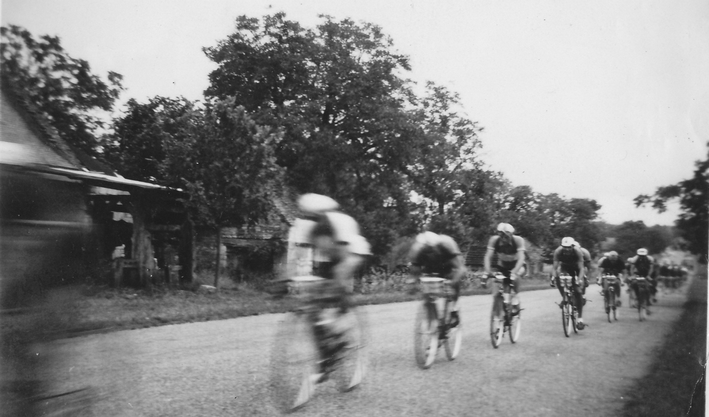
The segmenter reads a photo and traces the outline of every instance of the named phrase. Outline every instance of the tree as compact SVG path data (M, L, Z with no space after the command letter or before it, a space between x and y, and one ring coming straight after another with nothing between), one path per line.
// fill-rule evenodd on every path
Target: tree
M258 123L283 128L284 136L276 150L277 162L288 171L287 184L299 192L317 192L331 196L362 223L364 234L372 241L375 252L383 253L399 234L410 232L417 222L410 214L416 209L409 196L413 190L439 203L439 214L456 198L457 176L465 170L477 169L470 157L479 145L476 124L453 112L458 96L429 83L426 97L417 101L409 81L400 76L410 70L409 58L393 51L393 43L378 26L367 23L358 24L348 19L337 21L328 16L321 16L322 23L313 29L304 28L279 13L261 20L244 16L237 18L235 33L204 52L218 67L210 75L210 85L204 94L219 98L234 97L237 103L252 111ZM430 178L439 188L428 186ZM435 176L429 173L435 167Z
M271 206L274 193L281 180L281 169L276 163L274 149L281 137L280 132L259 126L252 120L243 107L235 105L234 98L209 102L203 112L193 112L188 115L193 119L187 125L188 131L183 135L168 136L164 144L165 158L160 167L160 175L165 178L172 178L183 185L190 195L187 205L198 223L212 227L217 233L217 266L215 276L215 287L219 282L219 255L221 228L227 225L237 227L262 221Z
M65 142L93 156L97 156L100 144L97 140L97 133L104 125L103 117L111 110L122 89L121 82L122 76L114 72L109 72L106 80L92 73L89 63L84 60L71 57L61 46L59 38L45 35L36 40L30 32L18 26L11 25L0 28L0 62L3 75L13 85L25 92L30 100L45 116Z
M124 176L131 179L180 187L179 177L171 177L164 175L163 166L166 156L166 147L169 142L177 143L188 134L190 125L196 119L192 116L198 111L193 103L183 98L175 99L157 96L142 104L133 99L128 100L125 115L114 120L112 134L104 136L104 157L109 162Z
M678 199L683 212L679 216L675 223L676 227L682 232L682 236L688 243L688 248L691 252L700 256L706 262L708 261L707 246L708 246L709 212L708 204L709 198L709 155L706 161L696 161L694 174L691 179L681 181L677 184L668 186L658 187L653 195L639 195L634 200L636 206L642 206L648 204L660 212L664 212L668 201Z

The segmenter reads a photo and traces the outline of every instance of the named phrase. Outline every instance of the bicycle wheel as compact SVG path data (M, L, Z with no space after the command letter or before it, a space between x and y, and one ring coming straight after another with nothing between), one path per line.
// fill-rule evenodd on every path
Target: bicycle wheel
M615 315L615 292L613 288L609 286L607 290L606 291L606 312L609 324L611 322L612 322L611 314Z
M521 330L521 312L518 312L516 315L511 317L510 324L509 335L511 343L516 343L519 338Z
M366 373L367 367L368 339L368 322L364 311L354 307L350 307L348 312L338 318L339 325L346 330L343 336L344 346L341 351L335 354L336 367L333 376L336 382L337 389L342 392L347 392L357 387L362 381Z
M647 295L645 289L640 286L638 290L637 301L637 305L639 316L639 321L643 321L646 319L647 299Z
M569 337L571 329L570 327L571 321L571 311L570 306L568 302L563 302L561 310L562 324L565 336Z
M462 343L462 324L460 323L455 327L449 328L447 332L447 337L444 341L444 345L446 356L448 360L454 360L458 355L460 351ZM460 320L460 312L458 312L459 318Z
M302 313L288 313L283 321L279 322L271 354L270 384L273 403L282 412L289 412L303 406L310 398L314 392L315 384L314 377L317 372L317 363L319 356L310 324Z
M420 305L416 315L414 335L414 352L416 361L419 367L423 369L428 369L433 363L436 356L438 345L438 322L435 304L426 302Z
M494 300L491 315L491 325L490 329L491 341L494 348L498 348L503 338L504 334L504 327L503 304L501 297L497 296Z
M578 333L578 311L574 304L571 308L571 322L574 333Z

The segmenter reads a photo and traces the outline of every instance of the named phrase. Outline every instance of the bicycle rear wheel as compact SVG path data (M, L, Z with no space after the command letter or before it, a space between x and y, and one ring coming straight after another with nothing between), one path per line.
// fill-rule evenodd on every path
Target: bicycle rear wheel
M519 312L514 316L512 316L510 323L509 335L511 343L516 343L519 338L521 330L521 312Z
M338 318L339 323L343 328L347 329L343 336L344 346L341 351L335 354L336 367L333 375L337 385L337 389L342 392L347 392L357 387L362 382L367 369L368 337L368 323L365 312L358 308L350 307L348 312Z
M435 360L438 347L438 324L436 308L434 303L423 302L418 308L415 321L414 338L414 352L416 361L419 367L423 369L429 369Z
M504 334L504 315L503 302L501 297L497 296L494 300L491 315L491 322L490 329L491 341L494 348L498 348L503 338Z
M448 360L454 360L458 355L460 351L462 343L462 324L459 322L457 326L448 329L447 333L447 337L444 341L444 345L446 356ZM460 319L460 311L458 313Z
M279 323L271 354L270 384L273 404L282 412L289 412L303 406L313 394L315 386L315 376L318 371L317 366L319 356L311 326L304 314L294 313L287 313L284 320Z

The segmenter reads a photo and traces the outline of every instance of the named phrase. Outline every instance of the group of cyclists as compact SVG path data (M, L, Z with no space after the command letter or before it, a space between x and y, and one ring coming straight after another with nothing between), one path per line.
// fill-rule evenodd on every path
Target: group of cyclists
M338 299L343 310L349 308L348 294L353 293L354 277L371 253L369 244L361 234L357 222L351 217L339 211L339 204L331 198L317 194L306 194L299 197L298 204L304 221L297 223L297 232L291 234L299 245L309 245L313 250L313 274L323 278L329 295ZM449 236L426 231L417 235L408 255L411 266L410 271L413 278L433 274L450 280L454 292L451 318L453 326L460 324L458 300L461 290L462 281L467 272L463 255L457 243ZM515 233L514 227L506 222L497 225L496 234L489 239L484 258L484 270L487 278L491 278L493 270L504 275L505 279L497 285L503 285L513 315L520 314L519 279L526 274L525 241ZM586 302L585 295L592 261L590 253L571 237L564 237L553 255L553 269L550 285L558 288L563 298L559 277L561 273L571 275L578 318L577 326L580 331L585 327L583 320L583 307ZM602 291L615 291L619 301L624 278L633 291L637 291L629 277L646 277L650 283L653 302L656 292L656 280L652 279L655 262L642 247L636 255L624 262L615 251L608 252L598 261L599 277L597 284L602 284L599 278L605 274L612 274L619 278L611 288L604 287ZM317 340L328 340L327 336L318 326L317 317L312 318ZM323 358L327 358L335 347L320 342L319 349ZM324 363L321 370L322 376L326 376L327 368ZM498 288L493 288L492 294L497 294ZM497 262L493 265L496 256Z

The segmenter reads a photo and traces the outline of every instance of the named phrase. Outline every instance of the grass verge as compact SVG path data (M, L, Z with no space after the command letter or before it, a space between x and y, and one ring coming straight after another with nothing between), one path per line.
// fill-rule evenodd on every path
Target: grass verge
M116 331L184 323L226 319L263 314L288 312L297 306L297 300L289 297L277 299L253 285L243 284L222 288L214 293L202 293L198 291L162 288L150 292L126 288L84 287L70 295L65 294L43 303L44 310L52 315L52 323L58 323L56 327L64 329L62 336L67 337L83 335L90 333ZM354 301L359 305L386 304L420 299L420 293L390 290L368 294L355 294ZM44 320L36 314L5 315L0 322L3 331L33 328L30 323ZM522 291L549 288L547 279L531 278L523 281ZM488 294L490 290L476 284L462 290L462 295Z
M657 350L654 362L648 375L637 381L632 390L623 396L630 399L624 406L623 415L627 417L643 416L652 417L685 416L705 416L707 313L707 276L706 272L694 279L690 288L689 296L680 319L666 338L661 348Z

